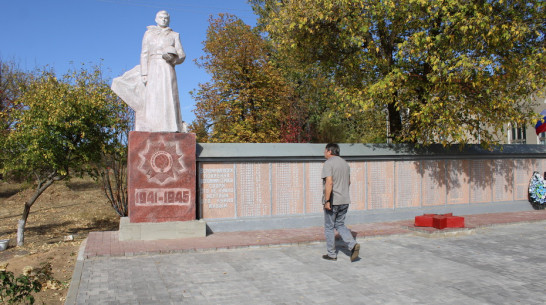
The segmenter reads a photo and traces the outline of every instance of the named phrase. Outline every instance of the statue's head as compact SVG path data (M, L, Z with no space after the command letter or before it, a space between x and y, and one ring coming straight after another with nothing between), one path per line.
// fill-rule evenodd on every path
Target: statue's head
M164 28L164 27L168 27L170 22L170 17L167 11L163 10L161 11L159 11L156 15L155 22L156 20L157 25Z

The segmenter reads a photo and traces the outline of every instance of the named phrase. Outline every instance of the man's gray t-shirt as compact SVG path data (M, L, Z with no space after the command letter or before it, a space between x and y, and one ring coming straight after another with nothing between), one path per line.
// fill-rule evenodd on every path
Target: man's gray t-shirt
M325 177L331 176L333 180L333 188L331 197L330 197L332 205L337 205L350 204L350 195L349 191L350 179L350 168L348 164L345 160L338 156L331 156L324 164L322 170L321 177L325 183ZM324 202L324 196L323 199Z

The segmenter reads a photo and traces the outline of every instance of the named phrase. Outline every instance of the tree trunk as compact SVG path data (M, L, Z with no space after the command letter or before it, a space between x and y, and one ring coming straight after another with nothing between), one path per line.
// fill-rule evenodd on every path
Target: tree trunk
M21 219L18 221L17 234L17 246L23 246L24 244L24 231L27 219L30 212L31 205L25 202L24 209Z
M17 231L17 246L24 246L24 232L27 220L32 206L43 192L56 181L62 179L62 177L59 177L52 173L45 182L40 182L35 192L32 196L29 201L26 202L24 206L24 210L21 218L18 222Z
M402 129L402 122L401 118L400 111L396 109L396 107L394 103L388 103L387 106L388 114L389 138L395 140L401 135Z

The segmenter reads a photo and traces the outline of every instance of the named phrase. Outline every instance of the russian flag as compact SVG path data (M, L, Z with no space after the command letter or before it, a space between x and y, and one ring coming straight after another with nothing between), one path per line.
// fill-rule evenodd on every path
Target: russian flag
M544 110L540 113L542 117L543 115L543 119L539 120L535 126L537 136L538 135L543 132L546 132L546 110Z

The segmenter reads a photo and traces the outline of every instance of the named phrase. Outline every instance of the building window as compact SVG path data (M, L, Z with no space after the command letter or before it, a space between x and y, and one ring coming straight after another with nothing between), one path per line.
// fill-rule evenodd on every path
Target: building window
M515 124L512 124L510 140L510 144L526 144L526 128L523 126L519 127Z

